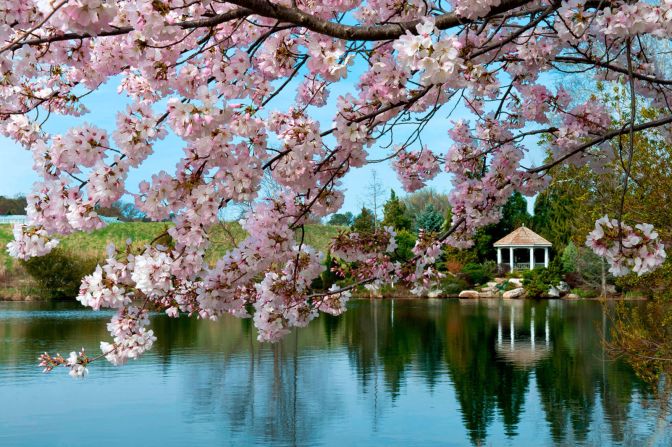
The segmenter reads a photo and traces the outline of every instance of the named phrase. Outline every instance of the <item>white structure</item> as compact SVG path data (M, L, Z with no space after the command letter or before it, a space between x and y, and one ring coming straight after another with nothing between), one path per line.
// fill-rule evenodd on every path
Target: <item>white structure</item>
M26 216L24 215L0 215L0 224L25 224L26 220Z
M27 215L0 215L0 224L27 224ZM100 216L102 221L107 224L112 223L117 223L122 222L118 218L114 217Z
M551 243L528 228L524 226L518 228L508 235L493 244L497 251L497 264L500 269L505 265L510 272L517 269L533 269L536 267L548 267L549 263L549 249L552 245ZM520 255L521 251L527 254L522 258L528 258L528 262L521 262L517 261L516 254ZM537 262L538 257L534 255L543 248L544 254L543 262ZM502 252L503 249L508 249L508 263L503 263Z

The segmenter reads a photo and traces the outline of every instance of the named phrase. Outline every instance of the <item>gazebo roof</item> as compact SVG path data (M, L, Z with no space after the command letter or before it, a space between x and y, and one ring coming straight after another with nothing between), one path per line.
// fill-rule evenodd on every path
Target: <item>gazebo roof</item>
M494 247L552 247L551 243L528 228L524 226L521 226L506 236L494 243Z

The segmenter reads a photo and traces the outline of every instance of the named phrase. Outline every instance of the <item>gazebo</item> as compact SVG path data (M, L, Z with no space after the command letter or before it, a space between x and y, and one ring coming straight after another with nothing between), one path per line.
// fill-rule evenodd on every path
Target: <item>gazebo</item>
M525 226L521 226L503 238L493 244L497 251L497 264L500 269L505 266L511 271L518 269L528 269L532 270L536 267L548 267L549 263L549 249L552 245L551 243ZM535 262L535 252L543 248L544 252L544 259L543 263ZM509 260L508 264L502 262L502 249L509 249ZM521 250L527 251L528 256L524 256L522 262L518 262L516 253L520 254ZM529 262L523 262L526 257Z

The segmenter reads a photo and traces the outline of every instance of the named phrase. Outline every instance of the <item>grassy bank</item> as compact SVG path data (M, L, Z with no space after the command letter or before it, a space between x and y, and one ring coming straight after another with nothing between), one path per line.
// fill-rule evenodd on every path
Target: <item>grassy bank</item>
M117 246L124 246L127 239L131 239L134 246L141 247L149 243L158 235L165 231L171 223L139 222L109 224L106 228L88 234L78 233L60 238L60 251L67 257L86 260L87 268L92 262L103 260L108 243L113 243ZM8 256L6 249L7 243L12 240L12 227L8 225L0 225L0 299L9 299L40 298L44 296L39 286L31 277L21 263ZM213 262L246 237L246 233L237 222L227 222L215 227L211 234L212 247L208 250L207 261ZM338 233L340 227L313 224L306 226L304 242L322 251L326 251L330 240Z

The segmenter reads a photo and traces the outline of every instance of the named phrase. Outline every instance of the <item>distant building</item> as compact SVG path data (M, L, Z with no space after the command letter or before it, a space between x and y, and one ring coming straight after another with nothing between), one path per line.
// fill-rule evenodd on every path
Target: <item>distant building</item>
M26 215L0 215L0 224L15 224L17 223L21 224L25 223L26 219Z
M549 263L549 249L552 245L550 242L523 225L493 244L497 251L497 264L500 270L511 271L525 269L533 269L536 267L548 267ZM543 262L536 262L538 256L535 256L540 249L544 250ZM503 262L502 253L503 248L508 250L508 263Z
M0 215L0 224L25 224L27 219L27 215ZM114 217L100 216L103 221L107 224L112 223L117 223L122 222L118 218Z

